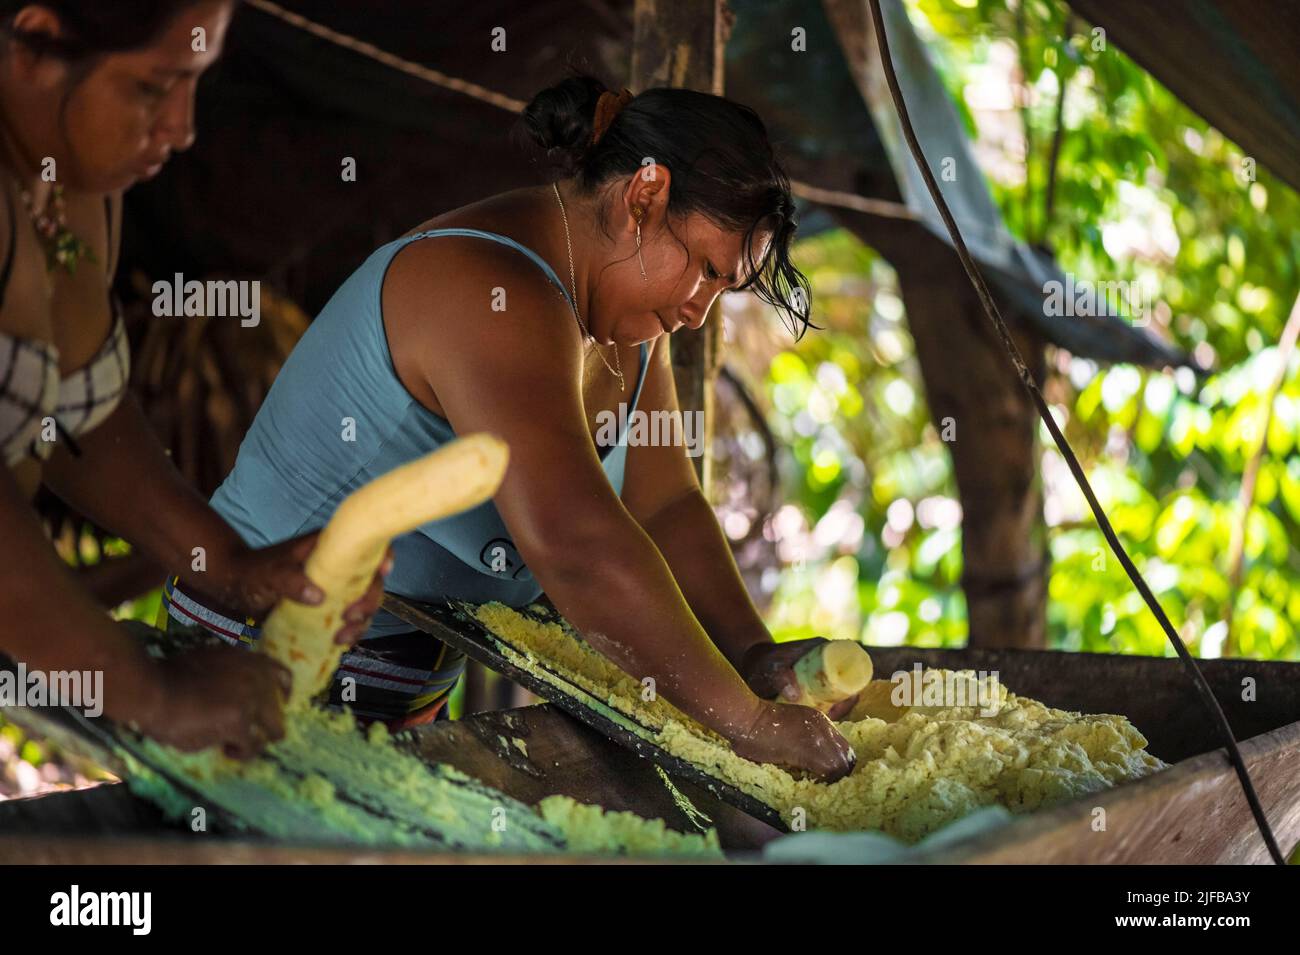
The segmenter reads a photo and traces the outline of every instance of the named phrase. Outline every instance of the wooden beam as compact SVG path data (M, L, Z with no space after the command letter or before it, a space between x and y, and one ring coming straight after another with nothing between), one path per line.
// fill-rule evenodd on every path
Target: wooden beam
M652 87L679 87L723 94L724 50L733 17L724 0L678 0L666 4L651 0L635 0L631 87L636 93ZM703 412L704 452L694 460L706 498L710 491L714 419L713 394L721 361L722 315L716 300L700 330L681 329L672 336L671 352L679 403L683 412Z
M636 0L634 8L634 29L632 59L632 81L637 92L652 87L674 87L694 89L723 95L724 50L733 17L724 0L682 0L661 4L655 0Z

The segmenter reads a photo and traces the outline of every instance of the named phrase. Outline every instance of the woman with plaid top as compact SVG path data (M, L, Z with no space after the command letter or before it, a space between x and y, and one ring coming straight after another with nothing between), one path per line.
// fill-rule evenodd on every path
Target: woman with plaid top
M104 674L104 713L183 749L220 744L233 756L247 756L282 733L280 709L289 674L267 658L217 646L157 663L104 613L58 561L29 504L41 482L97 524L127 538L137 550L162 566L196 568L181 577L248 613L262 613L283 597L314 604L324 596L302 571L315 537L302 537L260 550L251 549L176 472L126 389L130 366L125 333L109 297L120 232L121 192L158 172L171 154L192 144L195 83L220 53L235 0L0 0L0 451L0 651L36 670L98 670ZM352 607L336 639L349 644L364 631L382 592L378 576L368 595ZM206 44L191 42L201 28Z

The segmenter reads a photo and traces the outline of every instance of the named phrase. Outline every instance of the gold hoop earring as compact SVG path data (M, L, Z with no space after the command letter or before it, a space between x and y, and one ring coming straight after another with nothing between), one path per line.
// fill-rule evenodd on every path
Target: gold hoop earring
M644 211L638 208L633 210L633 216L636 222L636 241L637 255L640 267L641 274L643 281L648 281L648 277L646 271L642 254L641 219Z

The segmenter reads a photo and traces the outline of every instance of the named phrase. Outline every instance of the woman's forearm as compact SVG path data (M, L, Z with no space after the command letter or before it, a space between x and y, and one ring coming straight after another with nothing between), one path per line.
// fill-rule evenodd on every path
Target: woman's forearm
M222 561L243 546L238 535L181 476L163 450L135 400L127 396L109 418L79 441L81 454L75 457L65 447L52 456L44 471L45 483L61 498L97 524L129 541L137 550L157 564L201 580L205 574L220 573Z
M699 622L733 665L739 667L747 650L759 643L770 643L772 639L745 586L729 546L710 505L698 488L678 498L643 523L644 527L662 554Z
M603 529L597 521L587 523L583 530L532 555L521 545L522 554L557 608L599 650L638 680L653 679L655 691L701 723L728 737L749 730L761 705L724 654L716 647L692 611L653 541L628 514L614 525Z
M0 468L0 526L4 540L7 569L0 577L0 651L32 668L48 671L96 671L104 674L104 709L111 714L130 703L138 713L156 707L157 684L150 674L152 665L142 645L107 617L76 583L68 568L60 564L28 504L23 500L10 476Z
M103 608L114 608L129 600L137 598L158 587L170 568L158 564L141 553L134 552L118 557L104 557L97 563L78 568L76 576L79 583Z

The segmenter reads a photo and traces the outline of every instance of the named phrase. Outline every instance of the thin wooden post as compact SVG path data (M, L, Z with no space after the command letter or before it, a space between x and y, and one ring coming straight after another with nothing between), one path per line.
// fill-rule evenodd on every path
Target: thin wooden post
M1033 403L989 324L952 248L919 223L840 210L834 214L862 240L877 250L896 270L928 402L936 430L948 446L962 510L962 585L966 596L970 647L1044 647L1050 558L1039 474L1038 416ZM872 27L864 0L822 0L865 104L885 120L876 122L883 137L901 137L880 64ZM1028 323L1013 323L1016 344L1038 382L1046 372L1045 343Z
M652 87L673 86L723 94L724 50L732 19L724 0L680 0L670 3L659 3L654 0L635 0L631 87L636 93ZM710 493L714 418L713 407L714 387L721 362L722 322L720 306L715 301L701 330L681 329L672 336L672 361L681 411L704 413L704 452L694 460L706 498Z

